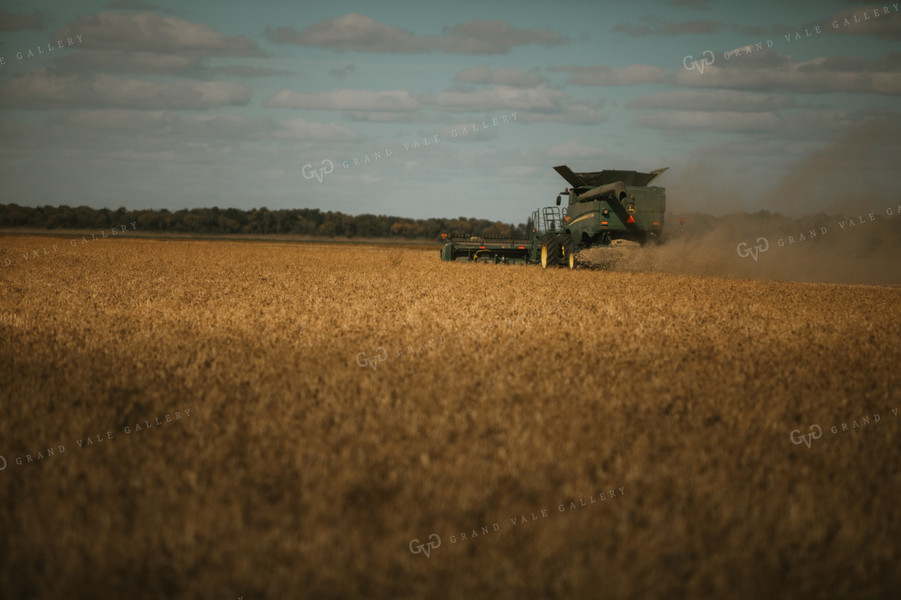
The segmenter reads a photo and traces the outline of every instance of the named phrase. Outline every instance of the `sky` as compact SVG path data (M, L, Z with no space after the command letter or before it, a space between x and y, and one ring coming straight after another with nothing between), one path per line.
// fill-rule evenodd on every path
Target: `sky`
M567 184L551 168L565 163L575 171L670 168L655 184L666 187L669 215L699 210L716 214L770 210L796 216L884 208L900 195L901 4L841 0L800 2L693 0L605 2L487 0L328 2L138 1L4 1L0 3L0 203L128 208L304 208L422 218L466 216L521 224L535 207L550 205Z

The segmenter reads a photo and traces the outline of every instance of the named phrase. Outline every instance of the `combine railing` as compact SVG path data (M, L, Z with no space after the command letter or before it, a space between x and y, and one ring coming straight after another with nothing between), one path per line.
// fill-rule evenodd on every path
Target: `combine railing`
M558 232L564 228L564 220L566 216L566 209L555 206L549 206L535 211L533 215L533 227L536 234L541 235L551 232Z

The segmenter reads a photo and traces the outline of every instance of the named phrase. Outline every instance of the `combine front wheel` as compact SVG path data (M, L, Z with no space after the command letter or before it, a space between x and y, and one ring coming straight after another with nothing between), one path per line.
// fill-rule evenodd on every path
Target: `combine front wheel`
M549 266L555 266L559 264L561 252L561 244L557 237L553 235L548 235L542 242L540 257L542 269L545 269Z
M564 261L564 265L571 269L575 269L575 260L574 256L575 244L570 234L566 234L560 238L560 242L562 250L562 257Z

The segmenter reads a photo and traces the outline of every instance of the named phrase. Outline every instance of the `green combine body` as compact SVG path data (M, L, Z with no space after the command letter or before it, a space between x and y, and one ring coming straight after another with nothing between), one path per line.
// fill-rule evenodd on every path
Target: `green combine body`
M575 267L575 254L584 247L609 246L618 240L632 241L642 245L653 240L659 243L663 229L665 208L665 189L649 185L668 169L664 168L646 173L635 171L612 170L576 173L563 165L553 168L574 187L565 189L557 198L557 205L535 210L529 220L530 236L526 239L501 238L496 239L467 236L449 238L440 252L443 260L454 260L520 264L539 263L544 268L557 265ZM568 198L567 206L561 210L560 206L563 195Z

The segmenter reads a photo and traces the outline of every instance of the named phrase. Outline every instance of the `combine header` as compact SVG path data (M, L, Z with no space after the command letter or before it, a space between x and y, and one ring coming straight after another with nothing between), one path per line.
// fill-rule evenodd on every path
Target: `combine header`
M642 246L652 239L659 243L663 228L665 207L665 189L649 185L668 169L658 169L647 173L617 170L576 173L564 165L553 168L573 187L564 189L557 197L556 205L535 210L529 220L530 235L528 239L464 237L447 238L441 253L442 260L454 260L520 264L540 263L543 269L549 266L567 266L571 269L576 266L575 253L584 248L617 244L620 240L636 242ZM563 195L568 197L567 207L560 208Z

